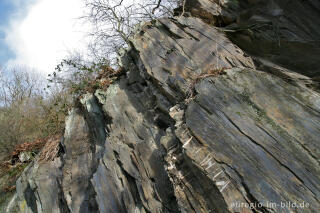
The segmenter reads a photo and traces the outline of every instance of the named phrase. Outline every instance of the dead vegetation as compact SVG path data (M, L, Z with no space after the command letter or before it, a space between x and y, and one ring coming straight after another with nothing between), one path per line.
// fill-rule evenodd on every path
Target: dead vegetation
M28 68L11 67L0 69L0 161L7 159L16 159L20 152L29 150L38 152L42 145L43 141L47 138L63 132L65 117L71 105L72 99L67 91L62 91L59 87L45 88L45 77L33 72Z
M45 137L44 139L38 139L34 141L29 143L25 143L17 145L15 147L13 151L10 155L10 159L12 162L13 163L19 160L19 157L20 153L25 152L38 153L44 145L46 141Z
M0 162L0 194L5 193L11 192L15 190L15 185L16 181L24 170L29 164L30 163L23 163L17 162L17 163L13 165L9 162L11 161Z
M213 65L211 65L207 70L196 76L192 78L189 84L187 92L187 97L185 101L187 103L188 103L192 100L193 100L196 94L195 89L196 84L200 82L202 80L209 77L217 77L217 76L225 74L225 70L229 68L223 67L217 67Z
M116 70L109 66L107 67L102 68L95 79L88 82L81 92L83 94L87 92L92 93L93 93L98 89L105 89L109 87L113 82L117 80L120 75L124 72L124 68L120 67L120 68Z
M39 156L39 162L45 162L52 161L57 157L59 156L60 148L60 142L61 138L60 136L56 136L51 138L45 143L45 144Z
M225 74L225 70L228 68L225 67L217 68L213 66L211 66L207 71L202 73L194 79L195 83L195 84L199 82L201 80L208 77L215 77L220 75Z
M15 184L17 180L20 176L24 170L30 163L31 161L35 159L37 154L39 154L39 162L46 162L54 160L59 155L61 150L60 147L60 141L61 135L52 136L35 140L36 141L20 144L15 146L14 150L8 156L4 161L0 162L0 181L1 179L0 188L0 193L7 193L15 191ZM32 157L29 160L22 162L19 159L19 155L22 153L31 153Z

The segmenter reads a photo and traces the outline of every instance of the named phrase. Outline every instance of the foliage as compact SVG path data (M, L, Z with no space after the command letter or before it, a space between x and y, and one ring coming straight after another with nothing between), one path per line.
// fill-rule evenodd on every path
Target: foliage
M0 159L11 153L16 145L31 141L51 135L57 134L62 132L64 127L64 121L70 101L66 93L58 89L44 92L44 82L46 79L34 73L31 69L25 68L7 68L1 70L0 87L0 142Z
M49 75L49 83L59 84L63 89L65 91L70 94L75 98L79 97L82 94L88 92L93 92L99 88L103 88L111 84L115 80L116 80L118 75L122 73L123 70L121 68L117 70L113 69L107 59L103 58L97 62L93 62L84 60L80 57L74 57L74 56L69 59L65 59L56 67L56 71L52 74Z
M122 70L115 70L111 68L119 67L116 59L119 49L130 45L130 36L134 33L136 25L142 22L149 21L161 17L169 17L173 16L173 9L180 5L184 4L184 0L144 0L85 0L86 9L86 14L81 18L93 25L91 34L92 38L92 42L88 48L90 53L86 55L86 59L78 53L70 55L67 59L62 60L53 73L48 76L50 83L59 84L62 88L62 90L66 90L76 98L86 91L92 91L102 86L107 85L113 82ZM98 76L104 75L103 79Z

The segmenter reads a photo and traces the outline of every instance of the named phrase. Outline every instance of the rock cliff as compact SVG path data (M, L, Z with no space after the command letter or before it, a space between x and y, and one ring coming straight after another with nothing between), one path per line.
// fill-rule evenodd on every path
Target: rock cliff
M216 212L316 212L320 209L320 143L320 96L318 92L320 44L320 3L315 0L284 1L280 0L221 1L205 0L187 0L182 16L181 8L176 10L177 16L173 18L165 18L141 24L132 38L130 48L122 52L121 62L126 72L106 90L98 90L93 94L85 94L68 115L64 137L60 140L60 156L49 162L33 161L17 182L17 192L7 207L7 211L46 213L71 212L189 212L199 213Z

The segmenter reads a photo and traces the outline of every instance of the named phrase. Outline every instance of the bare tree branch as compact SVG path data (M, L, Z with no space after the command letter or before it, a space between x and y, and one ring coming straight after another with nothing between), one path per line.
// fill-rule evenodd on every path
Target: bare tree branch
M116 0L85 0L87 8L89 9L87 15L81 18L93 24L95 31L91 33L93 40L90 48L95 56L102 55L111 55L110 60L112 65L116 62L114 57L117 50L121 47L129 46L129 38L132 33L134 26L141 22L152 20L159 17L169 17L173 15L173 9L177 7L178 0L169 0L165 1L159 0Z
M155 6L152 10L152 14L154 14L155 10L159 8L161 4L162 0L158 0L158 2L156 6L156 8Z

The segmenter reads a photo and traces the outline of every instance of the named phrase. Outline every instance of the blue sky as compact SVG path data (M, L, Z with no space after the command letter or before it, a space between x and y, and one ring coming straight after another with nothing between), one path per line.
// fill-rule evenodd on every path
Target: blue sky
M5 34L4 30L8 24L9 20L9 16L13 14L15 10L15 7L12 1L4 0L0 0L0 66L3 66L10 58L14 58L14 52L11 51L5 42Z
M75 51L84 52L88 41L87 35L90 27L85 25L79 21L79 17L83 16L84 8L83 0L0 0L0 66L13 66L17 65L28 66L46 74L53 72L56 65L70 53Z

